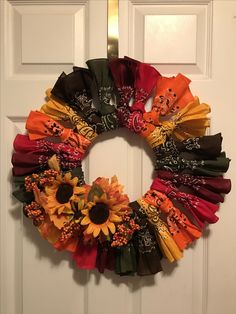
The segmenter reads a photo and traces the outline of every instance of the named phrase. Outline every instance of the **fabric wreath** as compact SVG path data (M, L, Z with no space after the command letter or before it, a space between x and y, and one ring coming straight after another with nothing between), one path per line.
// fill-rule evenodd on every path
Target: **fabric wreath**
M18 134L14 141L14 151L12 156L14 189L13 194L23 205L23 213L31 220L42 236L57 250L70 252L77 267L84 269L98 269L102 274L107 268L122 276L136 274L140 276L156 274L162 270L161 261L164 257L170 262L177 261L183 257L184 250L202 235L205 227L218 221L217 211L225 199L224 195L231 191L231 181L222 177L229 167L230 160L222 150L222 134L204 135L210 124L208 116L210 106L201 102L190 90L190 79L180 73L172 77L164 77L151 65L127 57L108 60L104 58L87 60L88 69L74 66L72 74L62 73L53 87L46 90L47 101L39 110L30 112L26 122L27 135ZM120 128L125 128L146 139L153 151L155 159L154 163L155 177L148 191L136 200L129 200L115 175L110 179L102 177L97 178L90 184L85 182L81 162L89 150L90 144L102 133ZM146 103L152 97L151 111L146 111Z

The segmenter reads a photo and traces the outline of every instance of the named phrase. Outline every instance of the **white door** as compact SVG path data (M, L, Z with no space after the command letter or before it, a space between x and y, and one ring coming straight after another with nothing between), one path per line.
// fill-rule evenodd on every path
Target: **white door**
M107 4L105 0L1 0L1 139L1 314L119 314L157 314L236 314L236 284L236 244L234 231L236 215L235 208L236 199L233 190L219 211L220 221L210 228L203 238L185 252L185 257L174 266L163 262L164 272L153 277L140 278L121 277L108 273L101 275L76 269L66 254L53 251L50 245L39 236L31 222L23 217L20 205L11 196L11 165L12 143L16 134L24 131L24 122L30 110L39 108L44 101L44 91L53 84L62 71L69 73L73 65L84 66L87 59L106 56L106 26ZM234 180L236 151L235 146L235 100L234 96L236 65L236 1L190 0L186 1L132 0L120 0L120 56L126 55L150 63L166 76L181 72L192 79L191 89L201 100L210 104L212 108L210 133L222 132L224 137L224 148L232 160L228 176ZM114 139L105 134L92 149L85 163L87 180L91 182L100 175L109 177L116 174L132 200L142 195L151 183L152 165L147 147L137 138L122 131ZM107 154L109 162L103 157Z

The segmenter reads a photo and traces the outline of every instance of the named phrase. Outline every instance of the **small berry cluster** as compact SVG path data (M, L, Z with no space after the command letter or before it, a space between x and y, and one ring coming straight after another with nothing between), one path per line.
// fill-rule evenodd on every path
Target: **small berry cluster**
M73 221L73 220L66 224L65 224L60 235L59 240L60 242L65 243L71 238L77 236L81 228L81 226L80 224Z
M33 173L31 176L27 176L25 179L25 188L27 192L35 191L34 190L37 186L38 188L38 185L42 187L46 186L51 185L59 173L58 171L51 169L47 170L45 170L45 171L39 174L37 174Z
M29 204L24 206L23 209L23 213L24 211L25 216L33 220L33 224L36 226L38 226L44 221L45 217L45 212L43 208L39 204L34 201Z
M131 239L134 232L140 229L140 225L136 224L133 218L132 219L130 215L127 211L122 218L123 222L117 226L117 230L113 236L113 240L111 244L112 247L118 247L126 245Z

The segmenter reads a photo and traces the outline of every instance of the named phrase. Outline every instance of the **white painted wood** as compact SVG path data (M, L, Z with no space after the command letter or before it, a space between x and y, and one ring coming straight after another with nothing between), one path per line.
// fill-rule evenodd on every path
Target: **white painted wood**
M196 45L197 19L196 15L175 15L145 15L144 28L144 60L149 60L149 62L154 63L158 60L158 63L182 63L189 64L187 63L196 64ZM187 46L186 43L186 39L188 39Z
M74 56L73 52L74 42L74 21L72 15L58 14L52 13L50 15L46 9L44 13L38 14L37 7L34 14L25 14L21 16L22 22L22 63L41 63L39 64L47 63L51 64L58 63L73 63ZM60 37L54 35L60 32L61 38ZM64 37L63 41L60 39Z
M53 251L47 242L41 239L29 220L22 217L20 205L11 196L11 164L12 142L16 134L24 131L24 122L30 110L39 108L44 101L44 90L53 84L61 71L69 72L73 64L84 66L86 59L106 56L106 0L85 1L73 0L1 0L0 38L1 42L1 91L0 95L1 115L1 182L0 241L1 257L0 279L1 291L0 314L73 314L77 313L92 314L147 314L157 313L192 314L236 314L235 290L236 272L236 242L234 238L235 205L236 200L233 192L228 196L219 213L221 219L217 225L211 226L205 236L186 252L183 260L179 261L177 266L164 263L165 273L146 278L121 278L109 272L104 275L77 270L66 254ZM233 97L236 67L235 59L236 51L235 33L236 21L236 1L198 1L120 0L120 56L127 55L152 63L164 76L182 72L192 78L192 91L212 106L212 122L211 133L222 132L224 136L224 148L232 159L231 167L228 176L232 178L234 185L236 171L234 161L236 154L234 142L235 127L234 118L236 112ZM125 131L115 133L101 136L92 147L90 153L84 163L87 181L91 182L99 176L111 176L115 173L133 201L149 188L152 178L151 151L143 141ZM159 27L164 15L174 17L181 22L184 16L190 19L188 26L192 25L193 29L185 28L185 36L193 35L192 39L185 42L190 44L192 50L186 51L182 40L183 54L174 54L170 49L166 55L164 43L161 52L155 53L160 41L173 39L173 34L163 33L154 41L154 36L149 29L151 18ZM54 46L67 42L69 49L65 46L57 53L56 49L42 55L31 42L34 37L33 29L43 22L48 23L48 18L53 16L55 23L64 20L55 36ZM37 44L41 43L40 48L47 43L41 28ZM61 32L64 27L68 30L68 38ZM172 59L172 64L166 65L167 56ZM197 17L195 23L193 16Z
M88 44L85 40L86 22L85 18L86 4L82 5L78 2L78 5L52 5L48 4L44 6L32 1L32 5L21 5L7 2L5 8L6 20L11 21L7 24L5 30L8 34L6 37L8 44L6 48L7 54L11 56L8 61L8 66L9 76L13 79L17 76L22 76L21 79L36 78L41 74L41 80L45 79L45 76L52 79L62 71L70 71L73 64L84 64L85 56ZM48 65L42 68L42 64ZM54 35L61 34L61 37ZM63 41L60 38L65 37ZM28 26L29 22L31 27Z
M128 30L130 39L128 44L130 53L140 59L146 62L158 66L159 71L172 75L179 71L181 71L198 79L200 78L204 79L210 75L211 67L211 36L212 14L212 2L204 1L198 5L190 5L191 1L188 3L184 2L180 5L175 4L171 5L166 5L160 4L157 0L157 4L142 2L144 3L126 1L121 3L122 7L126 5L126 9L129 15L129 20L125 19L121 21L121 25L125 24ZM176 19L181 23L181 15L185 19L193 22L190 30L190 23L187 29L188 35L184 29L184 25L178 23L179 33L178 39L174 34L177 27L176 21L173 23L171 32L170 28L166 29L166 33L161 35L155 45L146 43L146 41L152 42L156 42L152 36L157 36L161 31L157 24L160 19L165 19L165 24L170 19ZM151 21L157 25L153 28L149 22L149 29L146 21ZM125 39L121 37L121 46ZM168 55L170 62L165 62ZM196 22L192 21L195 19L193 16L196 16ZM171 50L172 45L176 48ZM150 34L150 28L152 28L152 32ZM123 35L127 38L127 33ZM184 49L185 45L188 48ZM185 38L183 32L185 32Z

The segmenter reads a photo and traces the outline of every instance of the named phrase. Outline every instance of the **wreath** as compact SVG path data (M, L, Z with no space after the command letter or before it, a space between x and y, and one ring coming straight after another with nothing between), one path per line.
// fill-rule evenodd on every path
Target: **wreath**
M32 220L42 237L46 239L59 251L69 251L77 266L84 269L98 269L102 274L106 268L120 275L147 275L154 274L162 270L161 259L166 257L170 263L181 259L184 251L193 241L200 238L205 227L219 220L216 214L220 202L224 202L224 194L229 193L231 188L231 181L222 177L228 169L230 161L221 150L222 140L221 134L205 136L206 130L210 125L207 115L210 111L210 107L192 95L189 86L191 80L182 74L171 77L164 77L152 66L127 57L114 59L95 59L87 61L88 69L77 67L69 74L62 73L52 89L46 90L47 102L37 111L31 111L26 122L27 135L18 134L14 141L14 150L12 158L13 170L13 181L16 187L13 195L23 203L23 214ZM97 178L92 184L85 183L81 163L91 144L100 134L124 127L147 140L153 151L155 158L155 177L149 190L137 200L131 202L115 176L110 179L102 177ZM147 112L144 107L149 97L153 97L151 110Z

